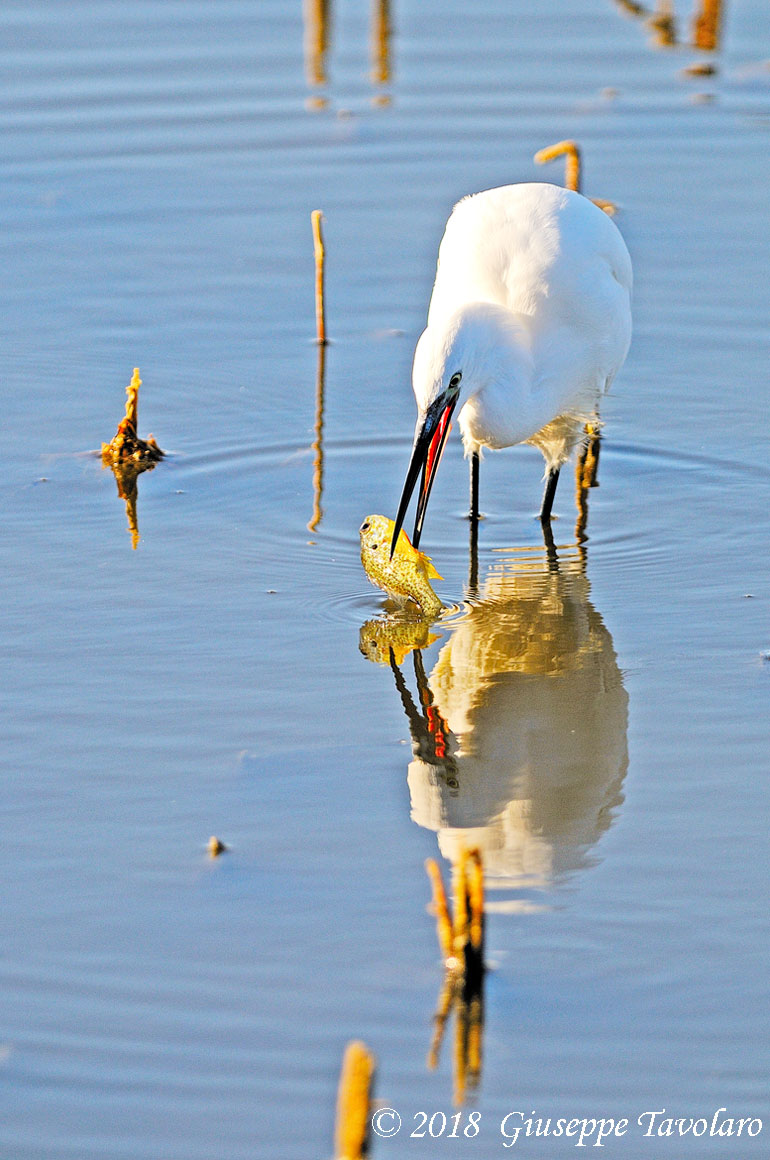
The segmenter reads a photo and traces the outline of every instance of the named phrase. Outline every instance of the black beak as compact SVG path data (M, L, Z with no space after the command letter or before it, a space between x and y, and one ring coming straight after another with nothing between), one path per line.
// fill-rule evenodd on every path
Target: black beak
M421 479L412 543L416 549L419 545L426 508L436 473L450 428L450 420L457 401L457 392L448 399L446 392L431 404L426 413L422 425L418 425L410 461L396 519L390 554L392 558L411 497L419 474Z

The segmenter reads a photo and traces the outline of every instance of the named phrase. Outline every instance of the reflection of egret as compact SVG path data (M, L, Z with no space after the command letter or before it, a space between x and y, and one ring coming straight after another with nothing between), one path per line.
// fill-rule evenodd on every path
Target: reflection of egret
M599 402L625 359L630 341L631 262L621 235L608 216L582 195L547 184L529 183L488 190L462 200L450 216L441 244L426 328L416 347L412 378L419 412L412 455L396 519L394 545L419 476L421 480L412 542L417 547L433 482L455 408L471 468L471 519L477 520L479 461L482 448L498 449L523 442L535 444L545 456L547 477L540 515L544 524L549 521L561 466L584 437L585 423L596 420Z
M589 582L578 559L544 572L538 561L517 561L486 578L481 599L457 624L427 680L419 651L413 657L420 704L416 706L402 672L392 663L397 686L409 721L414 756L407 773L414 821L437 832L441 852L452 861L460 847L481 849L487 875L517 887L547 888L559 876L589 864L589 852L612 821L612 811L622 802L621 787L627 764L627 700L610 635L589 599Z

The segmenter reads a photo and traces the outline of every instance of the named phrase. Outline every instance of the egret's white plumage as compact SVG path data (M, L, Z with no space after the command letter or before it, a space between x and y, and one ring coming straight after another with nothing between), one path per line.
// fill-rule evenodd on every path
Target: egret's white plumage
M465 198L453 209L442 240L426 329L418 341L413 364L413 387L418 407L415 445L397 522L401 522L419 471L423 473L414 540L418 542L426 505L453 409L457 409L466 455L477 456L485 447L497 449L522 442L534 443L544 454L547 472L554 476L584 433L586 422L597 419L599 402L625 359L630 344L632 271L629 253L617 228L605 213L580 194L546 183L526 183L489 190Z

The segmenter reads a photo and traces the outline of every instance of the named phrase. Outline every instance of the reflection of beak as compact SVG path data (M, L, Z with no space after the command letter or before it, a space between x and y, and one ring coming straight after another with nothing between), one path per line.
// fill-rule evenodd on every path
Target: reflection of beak
M450 429L450 420L458 398L456 393L448 398L446 391L430 405L416 434L411 458L396 518L390 553L392 558L408 506L417 481L418 474L422 474L412 543L414 547L418 547L427 504L446 440Z

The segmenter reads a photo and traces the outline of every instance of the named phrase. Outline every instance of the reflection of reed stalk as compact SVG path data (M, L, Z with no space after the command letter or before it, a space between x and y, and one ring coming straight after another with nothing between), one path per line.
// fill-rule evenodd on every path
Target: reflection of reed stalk
M390 79L390 67L389 46L391 31L390 0L374 0L374 7L372 21L372 81L376 84L386 84Z
M317 343L326 344L325 306L324 295L324 274L325 252L321 224L323 216L321 210L313 210L311 216L314 246L315 268L315 295L316 327Z
M326 81L325 59L328 47L329 0L305 0L306 63L308 80L311 85L324 85Z
M371 1106L371 1097L376 1063L375 1058L362 1041L352 1041L347 1046L343 1060L338 1090L334 1152L335 1160L358 1160L367 1155Z
M713 51L718 47L721 17L722 0L700 0L700 9L696 11L693 22L693 44L696 48L707 51Z
M661 47L667 48L677 46L677 37L675 15L673 6L670 0L658 0L658 4L656 9L647 21L648 26L656 36L656 43Z
M322 502L323 480L323 434L324 412L325 370L326 344L319 344L316 389L315 438L312 448L314 453L313 476L313 486L314 496L312 517L307 525L308 531L315 531L323 516Z

